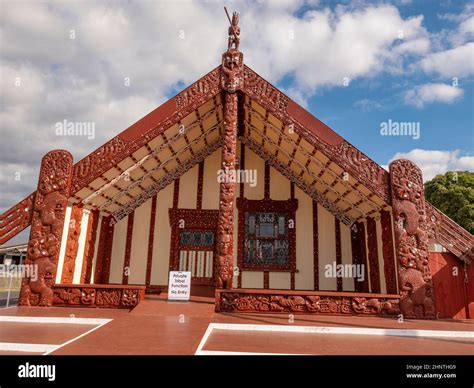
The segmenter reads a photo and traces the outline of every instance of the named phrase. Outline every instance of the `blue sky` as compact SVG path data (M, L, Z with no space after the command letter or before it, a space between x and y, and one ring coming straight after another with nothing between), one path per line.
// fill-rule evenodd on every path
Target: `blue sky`
M2 142L0 146L0 211L4 211L36 189L39 164L42 156L55 147L69 150L77 161L135 122L179 91L219 64L227 43L228 22L223 11L223 5L241 12L241 46L246 64L277 86L377 162L385 166L394 158L405 157L420 165L426 180L449 170L474 170L473 118L474 36L474 4L462 1L418 1L414 0L370 1L279 0L275 1L232 0L226 1L21 1L5 0L0 3L0 124ZM421 132L418 141L408 136L380 136L380 125L388 121L419 123ZM54 128L64 121L94 123L94 137L58 135Z
M468 76L459 79L459 86L463 88L465 94L454 103L447 104L440 102L425 105L421 108L404 104L402 95L404 90L411 85L451 80L441 77L417 72L413 74L394 75L383 73L371 79L354 80L347 88L327 88L308 100L308 109L353 144L358 147L380 164L386 164L396 152L408 152L414 148L433 150L460 150L462 154L472 154L474 147L474 102L472 73ZM461 1L414 1L398 8L401 15L406 18L415 15L423 15L423 26L432 33L440 33L444 30L454 30L457 23L442 19L442 14L461 14L468 2ZM390 119L398 121L419 122L421 127L421 136L416 141L410 137L384 137L379 135L381 123ZM356 102L365 99L377 102L381 105L363 109L357 108ZM334 2L326 1L321 3L334 7ZM288 82L280 82L278 86L289 87ZM474 51L471 55L471 65L474 69Z

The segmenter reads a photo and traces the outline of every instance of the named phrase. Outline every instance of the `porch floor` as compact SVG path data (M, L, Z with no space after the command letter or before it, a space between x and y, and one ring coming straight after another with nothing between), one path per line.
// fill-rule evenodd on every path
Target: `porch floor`
M154 355L162 354L189 355L198 353L221 354L226 352L276 354L315 354L324 355L345 354L408 355L419 354L474 354L474 338L419 337L291 332L283 332L278 328L299 327L352 328L356 331L371 328L409 330L437 330L453 332L474 332L474 321L440 320L436 321L406 320L402 323L393 318L309 315L294 315L294 321L290 323L288 316L279 314L238 314L215 313L212 292L204 288L199 292L195 292L190 302L166 302L167 294L149 295L134 310L96 309L56 307L49 308L15 307L0 310L0 332L8 329L9 336L2 336L0 343L31 343L31 331L25 330L29 325L36 325L33 330L41 333L41 343L58 345L49 353L60 355L111 355L115 354ZM80 328L68 325L58 331L55 325L40 322L15 324L2 321L2 317L10 316L25 317L71 317L109 319L112 320L91 330L85 320ZM249 324L268 329L272 325L277 326L276 331L247 330ZM0 354L33 354L42 352L17 352L10 346L9 350L0 350ZM208 330L210 323L227 327Z

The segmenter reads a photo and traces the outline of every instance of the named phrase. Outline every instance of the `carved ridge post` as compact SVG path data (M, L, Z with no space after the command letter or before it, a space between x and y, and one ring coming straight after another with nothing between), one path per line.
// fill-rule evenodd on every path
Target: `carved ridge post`
M225 95L224 104L224 120L221 165L221 172L220 176L224 178L220 182L218 226L217 230L218 256L216 262L216 287L221 288L232 288L233 274L233 259L234 243L233 239L234 227L234 205L236 186L235 180L228 178L235 177L237 142L238 98L236 91L242 89L244 77L243 54L238 50L240 30L238 24L238 14L234 12L229 30L229 43L227 51L222 55L221 78L221 85Z
M53 292L52 288L56 276L57 264L64 225L65 213L71 185L73 166L73 158L69 152L62 150L55 150L46 154L42 159L37 192L33 206L33 212L26 264L36 266L37 276L24 277L20 293L19 306L52 306L53 300Z
M401 311L405 318L436 318L432 279L428 259L429 255L428 246L428 225L425 210L425 204L422 175L421 171L415 164L408 160L400 159L392 162L389 167L390 173L392 205L393 209L396 250L398 265L400 296L400 305Z

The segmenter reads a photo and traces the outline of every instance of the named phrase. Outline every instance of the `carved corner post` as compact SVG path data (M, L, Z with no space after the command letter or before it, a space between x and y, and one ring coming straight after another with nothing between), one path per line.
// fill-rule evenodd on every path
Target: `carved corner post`
M398 265L400 296L400 308L405 318L427 318L434 319L436 315L432 279L428 259L429 255L428 246L428 226L425 211L425 203L421 170L414 164L408 160L400 159L392 162L389 167L390 171L392 206L393 210L396 250Z
M44 156L41 163L38 187L33 207L33 212L26 264L35 266L35 273L29 273L33 276L23 278L20 294L19 305L24 306L52 306L53 298L53 292L52 288L56 275L57 264L62 236L67 202L70 192L73 164L73 158L69 152L62 150L54 150Z
M236 92L242 88L244 80L243 54L238 49L238 43L234 41L236 48L229 44L228 50L222 55L221 78L221 86L225 93L224 106L224 125L222 135L222 145L221 168L223 178L220 183L218 229L218 256L216 262L216 287L221 288L232 288L233 274L233 259L234 243L233 239L234 225L234 205L236 184L234 179L228 179L235 175L237 146L238 96ZM238 17L237 22L233 19L232 28L237 32Z

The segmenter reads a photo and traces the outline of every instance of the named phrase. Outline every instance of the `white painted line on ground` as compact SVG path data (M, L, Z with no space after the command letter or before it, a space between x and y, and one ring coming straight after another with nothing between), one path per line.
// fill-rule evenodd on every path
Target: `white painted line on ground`
M113 320L111 319L103 319L104 322L82 334L66 342L54 347L55 348L48 351L43 355L48 355L53 352L77 340L89 334L105 325L111 321Z
M474 338L474 331L455 331L433 330L401 329L364 328L354 327L325 327L303 326L264 325L250 324L238 324L216 323L211 323L213 329L236 331L256 331L279 332L285 332L323 334L341 334L364 335L391 336L414 337L438 337L461 338Z
M460 331L427 330L407 329L390 329L370 328L348 327L325 327L303 326L264 325L251 324L210 323L194 355L288 355L281 353L266 353L244 352L221 351L215 350L203 350L203 349L213 330L242 331L282 332L293 333L322 334L357 335L387 336L410 337L422 338L427 337L431 338L435 337L450 338L474 338L474 332Z
M210 335L213 330L214 324L212 323L211 322L208 326L208 327L195 353L196 355L203 351L202 350Z
M39 317L17 316L0 316L0 322L7 322L30 323L39 323L62 324L73 324L96 325L101 325L107 323L111 321L111 319L86 318L68 317Z
M50 351L58 345L44 344L38 344L16 343L12 343L0 342L0 351L10 351L25 352L44 353Z
M270 356L293 356L300 355L300 354L278 353L267 353L249 352L245 352L223 351L199 350L201 351L195 353L195 355L254 355L263 356L261 355Z

